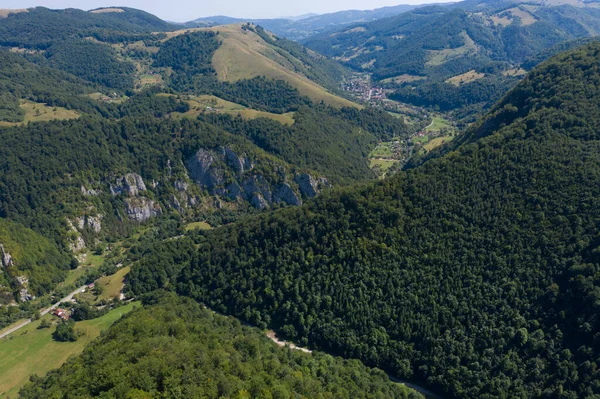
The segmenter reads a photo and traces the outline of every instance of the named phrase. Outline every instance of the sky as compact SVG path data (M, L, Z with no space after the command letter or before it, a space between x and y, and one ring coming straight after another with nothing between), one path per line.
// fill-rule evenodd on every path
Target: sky
M178 22L183 22L206 16L221 15L243 18L271 18L302 15L308 13L316 13L320 14L344 10L355 9L363 10L402 4L422 4L430 2L440 2L440 0L309 0L297 1L263 0L169 0L32 0L0 0L0 9L5 8L14 9L41 6L55 9L70 8L77 8L87 10L100 7L119 6L125 6L145 10L163 19Z

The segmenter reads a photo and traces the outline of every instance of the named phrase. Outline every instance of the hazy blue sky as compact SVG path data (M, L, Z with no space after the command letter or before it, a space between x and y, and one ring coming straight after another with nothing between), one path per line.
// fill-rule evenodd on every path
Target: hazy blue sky
M181 22L192 20L198 17L216 15L224 15L247 18L266 18L301 15L309 12L324 13L352 9L368 9L401 4L421 4L431 2L440 2L440 0L306 0L289 2L278 0L195 0L72 0L0 0L0 8L25 8L37 6L42 6L50 8L79 8L84 10L117 5L142 9L152 13L164 19Z

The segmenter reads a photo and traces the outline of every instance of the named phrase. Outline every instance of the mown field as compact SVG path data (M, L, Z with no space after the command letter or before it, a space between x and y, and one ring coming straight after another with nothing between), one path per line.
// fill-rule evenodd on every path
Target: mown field
M71 356L81 353L86 345L108 328L123 315L133 310L137 303L131 303L114 310L99 318L76 323L76 330L82 334L77 341L68 343L53 341L52 334L55 328L38 329L41 319L32 323L0 341L0 398L14 398L21 387L29 381L29 377L33 374L42 376L49 371L59 367ZM48 315L43 318L56 321L56 317Z
M23 122L6 122L0 121L0 126L13 126L26 124L30 122L45 122L55 120L60 120L75 119L79 118L79 114L77 112L60 107L50 107L45 104L24 100L20 103L20 107L25 113Z

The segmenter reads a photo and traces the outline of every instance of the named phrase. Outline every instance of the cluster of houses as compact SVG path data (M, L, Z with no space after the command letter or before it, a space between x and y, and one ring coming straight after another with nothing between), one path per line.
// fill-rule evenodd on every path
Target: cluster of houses
M380 87L372 87L370 79L368 77L364 77L355 77L345 82L343 86L343 89L364 102L368 102L387 99L386 94L384 89Z

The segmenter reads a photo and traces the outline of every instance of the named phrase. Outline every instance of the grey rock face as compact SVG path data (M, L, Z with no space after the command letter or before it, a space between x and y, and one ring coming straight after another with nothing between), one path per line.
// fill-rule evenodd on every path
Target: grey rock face
M142 222L147 220L152 217L156 217L162 213L160 206L153 201L147 198L143 197L134 197L132 198L127 198L125 201L127 214L130 219L135 221Z
M141 176L133 173L130 173L117 180L116 184L110 186L111 194L114 196L124 193L131 197L137 196L138 194L147 190L146 186Z
M184 211L184 209L181 205L180 202L174 194L171 199L171 202L174 208L180 213Z
M298 185L300 191L302 196L306 198L312 198L316 196L319 192L318 183L311 175L305 173L303 174L298 174L295 176L295 180Z
M82 185L81 187L81 191L84 196L97 196L102 191L99 191L91 189L86 189L86 187Z
M1 265L5 268L15 265L12 257L10 253L7 252L2 244L0 244Z
M222 171L212 166L215 161L214 156L208 151L203 149L199 149L194 156L189 159L186 163L190 176L194 181L204 187L211 189L223 183L223 175Z
M81 251L86 248L86 244L81 235L71 220L67 219L67 223L71 232L72 232L69 238L69 243L68 241L69 248L71 252L76 253Z
M321 188L325 188L328 189L333 187L333 185L329 182L327 178L323 177L320 177L319 179L319 183L321 187Z
M245 169L243 160L233 151L228 147L224 147L225 156L227 164L230 166L240 175L243 173Z
M102 218L102 216L103 215L99 214L95 216L90 216L86 217L86 222L89 228L90 227L94 232L98 233L100 232L102 228L101 222Z
M239 185L235 182L229 184L226 188L228 198L232 200L234 200L238 199L241 195L241 189Z
M300 199L288 183L283 183L273 195L273 202L278 203L282 201L290 205L297 206L303 205Z
M184 181L175 181L174 184L175 189L181 192L183 192L187 191L188 187L188 184Z
M248 157L244 158L244 169L247 171L249 171L253 169L254 167L254 165Z
M268 204L264 198L259 192L253 194L251 201L252 207L253 205L256 209L263 210L267 208L268 208Z
M101 231L102 227L101 221L103 217L101 214L94 216L85 216L79 217L75 219L75 224L78 230L81 231L87 227L94 231L95 233L99 233Z
M264 199L269 203L272 202L273 198L271 190L269 185L261 174L247 179L242 183L242 187L246 195L246 199L250 201L255 193L260 193Z

